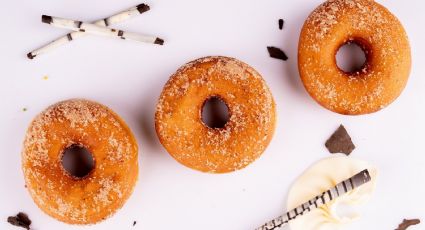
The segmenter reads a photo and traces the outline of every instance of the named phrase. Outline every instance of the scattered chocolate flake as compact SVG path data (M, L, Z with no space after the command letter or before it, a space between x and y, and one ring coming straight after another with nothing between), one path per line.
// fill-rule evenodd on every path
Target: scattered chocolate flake
M348 156L355 148L355 146L352 141L344 126L340 125L339 127L331 136L326 142L325 145L331 154L332 153L343 153L347 155Z
M420 220L418 219L403 219L403 221L398 227L396 230L404 230L408 228L409 226L416 225L420 223Z
M31 221L25 213L20 212L15 216L9 216L7 219L8 223L13 224L11 225L18 226L24 228L28 230L30 229Z
M279 29L282 30L283 29L284 21L283 19L279 19L278 21Z
M133 226L135 226L137 222L135 220L133 223Z
M283 60L284 61L286 61L288 58L286 54L280 49L276 47L268 46L267 49L269 53L270 57Z

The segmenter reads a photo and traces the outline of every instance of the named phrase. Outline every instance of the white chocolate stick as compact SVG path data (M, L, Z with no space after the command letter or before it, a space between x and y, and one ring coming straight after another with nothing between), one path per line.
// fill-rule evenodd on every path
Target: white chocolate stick
M89 23L74 20L55 17L44 15L42 15L42 22L56 27L68 29L75 31L86 32L84 33L103 36L112 37L123 39L127 39L141 42L162 45L164 43L163 39L153 36L139 34L130 32L126 32L122 30L116 30L118 29L104 27Z
M139 5L132 7L128 9L106 18L95 21L93 24L106 27L110 25L119 23L150 10L149 6L145 4L139 4ZM30 60L37 56L41 54L46 53L60 46L68 43L83 36L87 35L87 33L76 31L78 32L72 32L65 35L53 41L48 44L33 51L28 53L27 56Z

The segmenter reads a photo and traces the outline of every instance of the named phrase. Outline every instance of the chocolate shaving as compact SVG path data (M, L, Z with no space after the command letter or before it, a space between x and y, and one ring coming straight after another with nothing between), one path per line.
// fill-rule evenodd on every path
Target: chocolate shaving
M278 21L279 29L282 30L283 29L284 21L283 19L279 19Z
M340 125L339 127L331 136L326 142L325 145L331 154L332 153L343 153L347 155L348 156L355 148L355 146L352 141L344 126Z
M25 213L20 212L15 216L9 216L7 219L8 223L13 224L11 225L18 226L24 228L28 230L30 229L31 221Z
M284 61L286 61L288 58L286 54L280 49L276 47L268 46L267 49L269 53L270 57L283 60Z
M420 223L420 220L418 219L403 219L403 221L398 227L396 230L404 230L408 228L409 226L416 225Z
M137 222L135 220L133 223L133 226L135 226Z

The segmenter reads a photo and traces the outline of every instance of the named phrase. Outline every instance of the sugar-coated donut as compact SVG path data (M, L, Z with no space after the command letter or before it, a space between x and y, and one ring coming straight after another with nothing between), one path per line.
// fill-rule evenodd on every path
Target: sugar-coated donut
M275 127L275 103L271 93L264 80L253 68L238 60L227 57L205 57L188 63L179 69L167 82L160 96L155 116L155 123L156 131L160 141L165 148L177 161L190 168L205 172L216 173L222 173L234 171L245 167L259 157L266 148L271 140ZM228 121L223 128L211 128L202 121L202 108L206 100L212 97L218 97L228 106L230 116Z
M324 3L314 10L307 19L302 29L299 42L298 55L298 64L300 76L307 91L318 103L328 109L341 114L355 115L375 112L387 106L399 96L407 83L411 65L411 58L409 42L403 27L396 17L381 5L371 0L329 0ZM360 70L347 73L337 67L335 55L340 47L351 42L358 44L366 54L366 62Z
M22 154L22 164L26 185L35 203L47 214L61 221L72 224L90 224L106 219L122 206L131 194L135 185L138 174L138 148L136 140L130 130L122 119L108 108L100 104L85 100L75 99L60 102L51 106L37 116L32 122L27 131ZM73 176L65 170L62 164L62 156L65 149L76 145L84 147L91 153L94 160L94 167L87 176L80 178Z

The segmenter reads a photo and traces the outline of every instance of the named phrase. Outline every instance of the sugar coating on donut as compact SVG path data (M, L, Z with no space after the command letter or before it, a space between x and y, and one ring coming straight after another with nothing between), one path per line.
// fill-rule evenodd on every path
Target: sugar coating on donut
M84 136L89 135L83 128L92 125L98 131L101 124L99 123L100 119L108 116L109 112L105 107L95 104L87 103L87 101L77 100L71 100L66 103L61 103L51 106L33 120L31 128L27 131L25 141L27 145L35 146L36 149L26 152L25 156L36 165L41 165L41 162L47 161L49 157L48 155L47 136L46 130L42 127L48 126L54 122L69 122L71 128L75 128L82 132ZM108 157L113 160L119 161L124 157L128 158L129 156L122 153L129 152L130 144L127 138L125 146L112 135L108 138L108 141L111 145L116 147L117 151L112 152ZM109 121L120 131L122 130L121 125L118 120L117 120L110 116ZM62 139L61 142L65 143L69 140ZM55 134L53 134L53 138L55 138Z
M372 36L378 39L392 40L393 39L390 34L386 34L384 28L385 24L392 23L393 18L389 19L385 11L384 13L382 7L373 1L369 0L328 0L317 8L309 16L305 23L317 25L316 29L309 29L308 33L307 33L310 39L324 39L333 35L328 33L338 22L340 16L345 15L354 9L356 13L361 14L361 15L351 18L350 22L351 22L350 26L357 29L372 29L374 32ZM318 52L321 50L314 43L310 48L313 51ZM390 50L391 53L396 51Z
M300 73L307 90L318 102L331 110L345 114L360 114L374 112L387 106L400 94L406 83L410 69L410 49L405 31L396 17L391 14L386 8L371 0L329 0L324 3L314 10L306 20L300 37L299 54L299 63ZM368 60L361 70L352 73L344 73L337 68L335 61L335 54L339 47L349 42L357 42L363 48ZM326 75L348 78L343 81L336 80L330 81Z
M37 116L31 124L26 134L22 156L23 170L27 187L37 205L48 214L64 222L75 224L83 224L94 223L107 218L120 208L131 193L137 178L137 145L128 128L119 117L105 106L86 100L75 99L61 102L51 106ZM61 154L63 150L74 144L82 145L90 149L95 161L95 167L87 177L82 179L74 178L65 171L61 162Z
M156 114L156 128L162 144L175 159L189 167L208 172L225 172L243 168L256 159L264 150L270 140L274 130L275 116L275 107L273 98L267 86L261 76L256 71L246 64L235 59L224 57L206 57L191 62L179 68L166 84L158 102ZM217 129L205 127L200 118L203 102L211 96L217 96L224 100L229 108L230 117L224 128ZM244 135L243 133L250 129L254 118L262 136L258 135ZM242 103L240 88L244 90L249 97ZM190 106L181 108L182 101L189 101ZM190 127L181 124L191 124ZM200 97L193 99L187 99L192 97ZM241 150L243 144L246 149Z

